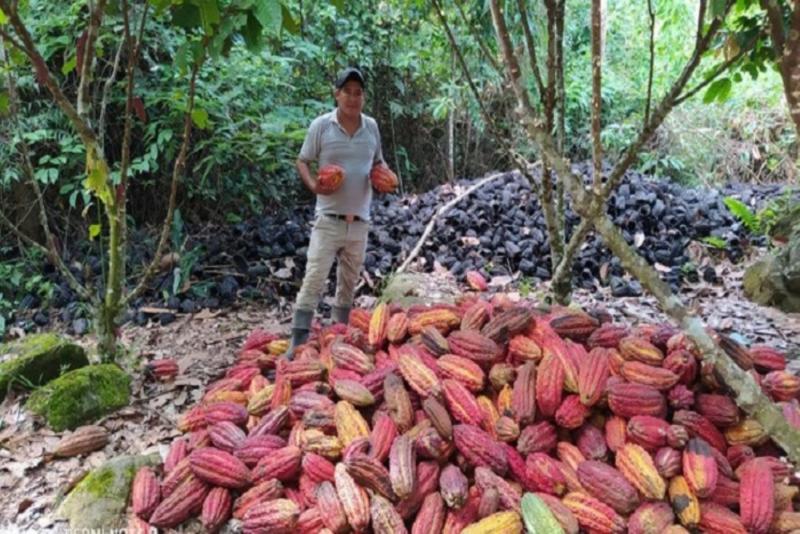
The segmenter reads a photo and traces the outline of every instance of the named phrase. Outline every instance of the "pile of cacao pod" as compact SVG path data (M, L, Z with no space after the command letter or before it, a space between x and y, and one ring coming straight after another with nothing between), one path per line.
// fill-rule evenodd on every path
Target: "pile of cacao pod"
M160 473L144 467L133 480L131 528L172 527L198 515L207 531L215 531L232 519L241 521L244 533L521 533L674 533L696 531L715 533L786 533L800 530L800 512L794 511L798 488L793 470L759 424L741 413L729 392L685 336L668 325L615 325L608 316L563 308L543 312L499 294L488 300L468 293L455 305L401 307L381 302L373 310L354 309L348 323L315 328L309 342L297 348L293 361L282 359L287 341L259 330L251 333L226 376L209 385L200 403L181 416L178 428L186 434L173 441ZM785 371L786 357L768 346L745 346L714 332L720 346L758 380L765 392L781 405L789 422L800 426L800 379Z

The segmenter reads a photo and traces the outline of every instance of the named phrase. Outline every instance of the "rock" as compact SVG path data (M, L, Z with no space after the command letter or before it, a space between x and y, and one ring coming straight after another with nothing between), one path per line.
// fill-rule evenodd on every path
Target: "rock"
M26 403L26 407L36 414L44 417L51 428L56 431L71 429L94 420L127 405L129 401L130 391L130 377L115 364L99 364L82 367L68 372L33 392Z
M87 319L83 318L76 318L72 323L72 327L73 333L77 336L82 336L88 331L89 327L89 323Z
M746 270L743 280L743 287L745 295L758 304L774 306L788 313L800 312L800 228L792 234L788 244L758 261Z
M158 321L159 319L161 326L165 326L171 323L176 319L176 314L169 312L162 312L157 315Z
M83 348L68 341L52 333L45 333L28 336L18 341L0 345L0 401L4 398L9 388L13 386L42 385L59 376L66 371L73 370L90 364Z
M138 469L144 466L156 467L162 462L158 453L144 456L122 456L111 459L103 465L91 471L61 502L56 511L57 516L68 521L72 532L87 531L106 531L125 528L127 523L126 510L128 503L132 481Z
M415 304L454 303L459 291L458 287L454 279L447 279L443 276L430 273L402 273L392 276L381 294L381 299L402 305L406 307Z

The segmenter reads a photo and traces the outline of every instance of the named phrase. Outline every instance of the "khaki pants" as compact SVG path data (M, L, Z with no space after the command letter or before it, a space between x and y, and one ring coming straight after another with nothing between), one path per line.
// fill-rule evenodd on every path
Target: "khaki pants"
M315 310L326 288L328 275L332 266L334 258L338 259L337 266L337 284L335 298L335 306L350 307L353 301L355 288L365 257L369 223L357 220L350 223L344 220L324 215L318 215L312 229L307 255L307 261L304 279L296 300L295 309L302 310Z

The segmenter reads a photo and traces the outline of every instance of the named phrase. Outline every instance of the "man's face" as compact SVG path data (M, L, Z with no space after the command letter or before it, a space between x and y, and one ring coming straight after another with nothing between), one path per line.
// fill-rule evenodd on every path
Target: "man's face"
M364 92L363 88L359 82L355 80L348 80L342 88L335 91L335 99L340 110L347 115L353 117L360 115L362 111L364 103Z

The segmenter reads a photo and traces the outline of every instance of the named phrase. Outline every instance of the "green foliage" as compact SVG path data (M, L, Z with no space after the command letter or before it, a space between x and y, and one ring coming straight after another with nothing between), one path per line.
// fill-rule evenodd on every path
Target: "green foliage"
M724 198L724 203L729 210L751 233L759 235L772 235L776 225L783 224L783 219L797 218L795 214L800 214L800 210L795 196L797 192L787 188L783 195L770 201L756 212L736 198L729 196ZM792 230L777 233L783 233L785 238ZM790 222L790 226L797 223L796 219Z
M38 267L44 258L35 250L26 251L26 257L15 259L8 259L12 247L0 246L0 287L0 339L2 339L12 314L18 306L21 299L28 294L36 295L42 302L45 307L53 295L55 287L51 281L42 273Z
M716 249L723 250L727 248L727 241L722 238L714 236L706 236L701 240L706 244Z
M758 217L743 203L739 200L731 196L727 196L723 200L726 206L733 215L740 220L749 231L753 233L760 233L760 222Z

